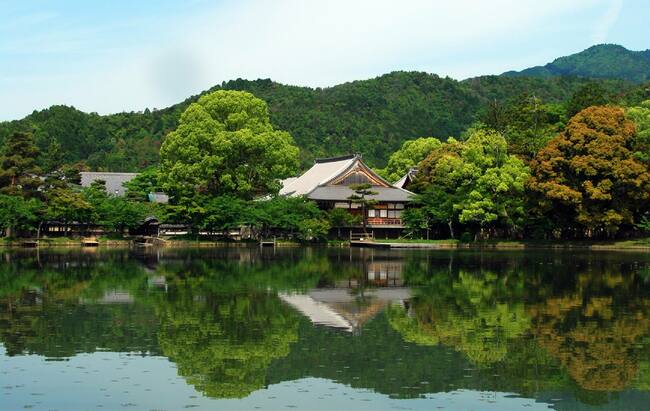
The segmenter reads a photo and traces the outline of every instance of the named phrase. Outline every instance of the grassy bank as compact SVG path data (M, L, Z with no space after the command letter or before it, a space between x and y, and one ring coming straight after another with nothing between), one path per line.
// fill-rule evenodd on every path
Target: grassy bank
M42 238L38 240L38 247L81 247L81 238L61 237L56 237L54 238ZM125 238L107 237L98 237L97 239L99 246L106 247L128 247L130 243L130 240ZM36 241L33 239L11 238L0 238L0 246L11 247L21 247L25 246L26 242Z
M381 243L395 244L397 246L408 247L408 245L414 245L412 247L429 245L432 248L478 248L501 249L576 249L599 250L646 250L650 251L650 238L639 238L639 239L612 241L555 241L533 240L492 240L464 243L457 240L449 239L436 240L412 239L376 240L376 242Z

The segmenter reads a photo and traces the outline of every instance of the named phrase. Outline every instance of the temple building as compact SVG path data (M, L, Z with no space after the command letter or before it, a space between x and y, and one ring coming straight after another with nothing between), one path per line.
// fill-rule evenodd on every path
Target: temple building
M328 210L335 208L347 209L352 214L360 216L362 207L349 198L355 194L350 185L368 183L376 194L365 197L377 201L370 209L366 210L365 218L368 230L372 230L376 238L399 236L404 228L402 221L402 212L413 199L413 193L390 183L381 177L363 162L360 155L350 155L332 158L317 159L312 167L299 177L284 180L280 195L293 196L303 195L317 203L321 209Z

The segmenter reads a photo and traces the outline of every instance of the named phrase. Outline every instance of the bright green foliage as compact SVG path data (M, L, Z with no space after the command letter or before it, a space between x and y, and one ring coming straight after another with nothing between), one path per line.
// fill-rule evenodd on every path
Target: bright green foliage
M232 91L217 91L204 96L188 107L182 115L178 128L167 136L161 148L160 180L163 188L177 200L183 197L191 197L198 192L220 195L230 194L248 199L269 193L275 193L280 189L279 179L295 174L298 166L298 148L293 145L293 139L288 133L274 130L270 122L266 103L249 93Z
M42 213L43 205L40 201L34 198L30 199L25 199L18 196L0 195L0 229L5 230L6 235L11 236L14 230L27 230L31 231L35 229Z
M39 153L38 148L34 145L33 140L31 135L27 133L14 133L9 137L5 143L0 162L0 192L4 194L31 196L36 196L36 191L41 182L36 175L40 173L40 169L36 164L36 160Z
M488 271L477 274L461 271L457 278L450 279L442 275L434 287L420 288L411 302L413 315L408 317L402 307L392 307L387 311L390 325L401 334L405 341L423 345L447 345L464 354L474 363L479 366L486 366L505 359L508 353L510 343L525 334L530 327L531 322L521 302L510 302L501 300L503 295L512 296L521 290L510 290L503 280L493 273Z
M475 222L481 225L499 220L509 227L515 227L521 224L524 216L524 185L530 175L528 169L520 159L508 154L506 141L500 134L483 130L477 130L470 137L465 144L461 153L462 162L457 170L462 181L461 194L458 198L460 202L454 206L459 212L459 219L460 223Z
M177 365L179 374L200 392L212 398L242 398L265 386L267 370L273 360L287 356L292 343L296 342L298 321L294 313L275 296L267 293L247 293L216 295L200 295L200 289L192 292L188 284L179 284L172 297L158 303L157 312L159 323L158 340L163 353ZM189 283L198 281L190 278Z
M251 224L265 236L270 234L274 230L280 230L296 236L302 240L322 239L326 237L330 228L330 224L325 215L314 202L303 197L284 197L278 196L267 200L257 201L252 204L252 216L250 219Z
M455 220L461 223L475 223L481 226L488 224L501 224L510 229L516 229L522 222L524 215L524 185L529 176L528 169L520 159L508 153L506 140L501 134L483 129L474 129L469 134L468 141L461 143L452 139L433 152L421 164L416 187L421 193L418 200L431 221L448 224L453 237L452 225Z
M218 197L213 197L205 200L203 207L203 214L199 224L202 229L210 231L225 231L239 227L250 223L252 217L251 204L234 196L222 196Z
M636 156L647 164L650 163L650 100L643 101L640 106L631 107L626 110L626 116L634 122L636 127L636 139L638 147L637 146Z
M127 198L137 201L148 201L148 197L149 193L162 191L159 181L159 171L157 167L150 167L141 172L134 178L124 184Z
M58 187L48 191L47 196L47 204L46 219L65 223L72 222L88 222L91 220L93 209L90 203L85 199L83 195L70 189Z
M89 188L83 189L83 197L87 203L91 205L91 215L89 221L103 226L112 231L121 232L127 229L132 229L137 227L143 222L145 218L151 215L155 212L153 204L133 201L129 201L127 198L110 195L106 192L104 181L94 181Z
M441 143L437 138L429 137L424 137L413 140L405 141L400 148L389 157L387 168L377 171L390 182L395 182L405 175L410 169L414 167L420 162L426 158L431 151L439 147Z

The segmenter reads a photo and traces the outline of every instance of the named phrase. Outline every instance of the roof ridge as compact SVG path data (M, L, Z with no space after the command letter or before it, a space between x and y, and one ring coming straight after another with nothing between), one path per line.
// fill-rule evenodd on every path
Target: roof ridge
M317 164L320 163L334 162L351 159L357 158L361 158L361 154L349 154L345 155L333 157L319 158L318 158L313 161Z

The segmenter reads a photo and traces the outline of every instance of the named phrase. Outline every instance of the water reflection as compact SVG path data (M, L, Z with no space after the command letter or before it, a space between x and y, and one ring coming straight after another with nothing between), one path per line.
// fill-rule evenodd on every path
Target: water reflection
M173 362L180 377L195 390L211 398L249 398L251 394L270 385L316 377L400 399L424 398L431 394L461 390L510 393L553 404L553 408L600 405L642 409L650 398L650 262L649 256L630 254L503 253L395 251L332 249L236 249L160 250L152 253L55 251L3 252L0 268L0 340L8 358L30 354L58 360L105 351L149 357L161 356Z

